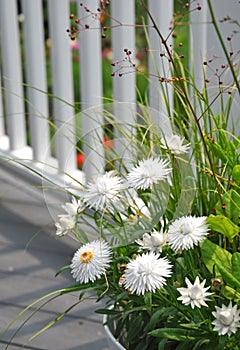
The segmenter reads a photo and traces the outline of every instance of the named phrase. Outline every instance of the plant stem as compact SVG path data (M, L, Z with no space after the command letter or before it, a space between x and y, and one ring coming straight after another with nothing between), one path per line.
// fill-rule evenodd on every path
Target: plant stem
M216 186L217 191L220 202L223 204L223 202L219 185L215 172L213 164L207 145L205 141L203 132L201 126L200 121L195 112L194 108L189 99L188 94L185 88L184 82L182 81L176 65L174 61L170 50L155 21L146 4L144 0L141 0L143 6L153 24L153 28L155 29L161 40L161 41L165 48L169 57L170 61L171 62L175 73L181 86L181 91L186 101L187 105L188 105L193 116L199 132L200 136L202 140L204 149L206 153L212 173Z
M233 78L239 93L240 95L240 86L238 80L238 78L235 73L233 65L226 47L223 40L222 36L218 27L214 13L211 2L211 0L207 0L210 13L211 14L212 22L213 25L219 40L225 55L228 62L229 67L231 71Z

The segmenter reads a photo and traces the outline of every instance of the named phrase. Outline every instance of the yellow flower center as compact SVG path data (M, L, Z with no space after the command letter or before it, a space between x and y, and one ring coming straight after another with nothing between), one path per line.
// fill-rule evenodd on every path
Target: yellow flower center
M81 262L84 263L88 263L92 260L93 254L91 251L86 251L82 253L80 257Z

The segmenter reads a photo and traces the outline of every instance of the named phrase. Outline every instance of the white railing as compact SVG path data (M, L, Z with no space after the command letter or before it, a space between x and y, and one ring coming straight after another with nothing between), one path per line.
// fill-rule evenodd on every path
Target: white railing
M83 173L77 169L75 146L76 142L73 81L79 77L73 76L71 45L66 30L69 26L70 1L66 0L47 0L47 20L51 45L51 60L50 66L52 85L51 96L47 88L46 47L44 36L43 5L41 0L22 0L21 5L24 17L23 23L19 23L17 0L0 0L1 56L1 84L3 88L0 91L0 155L9 164L25 164L20 169L25 170L29 167L39 172L44 168L44 174L55 182L62 181L67 172L69 182L73 177L83 182ZM81 115L81 132L88 147L84 148L85 155L84 172L90 178L103 168L104 149L101 142L103 138L102 129L103 120L101 112L103 99L103 84L101 54L101 33L99 21L93 17L90 30L83 30L79 32L80 52L80 101L82 110L88 112ZM199 88L203 85L202 62L206 54L223 57L221 48L217 46L216 35L209 20L207 1L203 0L201 11L191 13L191 32L190 61ZM124 57L124 47L135 53L135 0L111 0L111 32L113 61L121 61ZM134 123L134 106L136 99L136 77L134 72L121 78L113 77L113 86L114 114L123 125ZM148 0L148 6L163 35L167 36L169 32L169 25L173 15L173 0ZM170 72L169 63L162 63L158 56L162 49L162 43L152 29L149 33L150 45L152 49L149 55L149 74L158 72L162 76ZM220 1L213 1L217 20L227 15L234 19L239 12L238 0ZM163 100L163 91L157 83L149 78L149 106L166 114L166 110ZM237 96L233 114L233 125L239 134L239 96ZM50 127L53 119L49 114L49 102L53 103L53 112L56 134L55 138L51 138ZM99 5L99 0L85 0L83 4L96 13ZM223 38L229 35L229 23L224 23L221 27ZM76 5L79 10L79 18L86 17L86 12L77 0ZM173 106L171 85L165 88L169 98L169 103ZM124 148L121 142L116 142L117 152L122 155ZM88 24L89 18L87 18L80 25ZM196 7L196 1L191 5ZM129 103L133 108L127 108ZM30 138L30 145L26 142ZM158 124L160 119L155 118ZM53 139L55 143L52 148Z

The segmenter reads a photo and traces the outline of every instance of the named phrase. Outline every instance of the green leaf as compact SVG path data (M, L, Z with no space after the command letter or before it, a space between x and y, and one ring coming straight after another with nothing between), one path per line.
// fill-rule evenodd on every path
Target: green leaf
M145 294L144 297L144 302L148 310L149 308L151 311L152 305L152 294L153 293L149 292Z
M234 181L235 181L238 186L240 186L240 164L236 164L233 169L232 173L232 177Z
M240 300L240 292L236 291L235 289L228 286L223 286L221 289L221 294L222 292L223 296L230 300L234 300L235 302L239 302Z
M158 344L158 350L162 350L167 349L165 347L166 343L167 345L168 339L164 338L160 340Z
M219 144L213 140L208 140L206 137L205 140L208 145L216 156L220 159L225 163L229 162L228 161L228 156L226 151L225 148L220 146L220 144Z
M56 272L55 277L56 277L61 273L66 270L70 269L70 265L66 265L62 267Z
M240 205L240 194L238 194L235 190L231 189L231 190L225 193L222 197L222 201L224 202L225 206L224 214L237 225L239 221ZM222 204L219 200L216 205L216 213L219 214L223 214Z
M214 243L207 239L205 239L201 245L201 250L203 259L206 266L211 273L215 272L214 271L214 268L217 264L221 266L224 265L226 269L231 270L232 266L231 265L232 254L227 251Z
M233 288L236 287L240 288L240 281L237 280L230 271L228 271L223 267L224 265L224 263L220 263L222 264L216 263L217 267L222 277L222 278L228 286L233 287Z
M212 230L220 233L229 238L229 239L231 242L233 238L238 235L239 231L239 227L233 223L230 219L225 216L221 215L215 215L217 216L211 215L210 215L207 220L207 221L209 225Z
M155 328L166 316L173 315L176 313L176 309L173 307L164 307L166 308L159 309L155 312L152 315L147 325L146 326L146 332L147 332Z
M192 340L192 341L199 337L199 331L186 330L177 328L160 328L150 332L149 334L156 337L165 338L172 340L179 341L187 341Z
M202 349L202 345L210 343L210 339L206 338L205 339L201 339L197 342L193 348L193 350Z
M235 278L239 280L240 282L240 253L236 252L234 254L233 252L232 259L232 272Z
M120 310L107 308L102 308L104 309L99 309L95 310L95 313L101 314L112 315L116 315L120 313Z

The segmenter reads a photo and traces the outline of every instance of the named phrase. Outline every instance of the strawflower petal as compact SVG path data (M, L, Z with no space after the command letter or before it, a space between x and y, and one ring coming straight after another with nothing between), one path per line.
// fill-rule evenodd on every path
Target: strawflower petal
M141 255L137 256L137 258L132 260L128 263L126 268L125 273L124 287L132 292L139 295L149 291L150 292L154 292L158 289L162 288L166 283L166 278L171 276L172 273L171 270L172 265L170 263L167 258L159 258L159 254L151 252Z
M116 175L114 171L109 171L103 175L99 176L95 181L88 184L85 192L83 195L83 199L86 204L91 208L98 210L111 209L115 205L117 205L117 203L122 197L122 192L125 188L123 181L123 179Z
M171 248L175 251L187 250L192 248L197 245L206 238L207 234L208 234L209 228L206 221L208 217L202 216L204 217L184 216L174 221L169 227L168 232L168 242Z
M165 159L161 159L158 157L152 157L145 160L140 161L138 165L134 166L128 174L127 179L129 186L135 189L140 189L144 190L151 187L160 181L167 179L172 170L169 161Z

